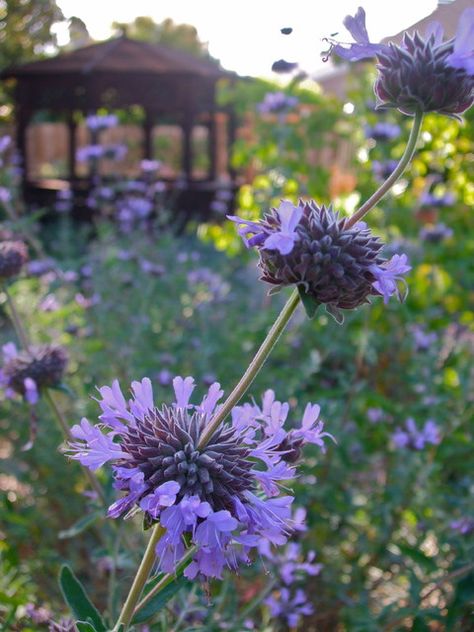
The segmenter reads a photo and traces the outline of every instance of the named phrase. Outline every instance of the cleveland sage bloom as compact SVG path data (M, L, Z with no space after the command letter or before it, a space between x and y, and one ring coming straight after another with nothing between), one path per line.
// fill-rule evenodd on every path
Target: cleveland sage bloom
M28 258L28 253L26 245L21 241L16 240L8 241L0 241L0 280L9 278L18 275Z
M2 347L4 363L0 371L0 384L4 389L5 396L10 398L17 394L22 396L28 403L33 404L37 403L42 388L55 387L61 383L68 360L65 350L57 345L50 345L32 346L28 350L18 351L14 343L8 343Z
M466 9L461 16L455 38L443 42L443 30L440 24L435 22L430 25L424 38L417 31L413 34L405 33L401 44L371 44L365 25L365 11L360 7L355 16L346 16L344 23L356 42L346 45L330 40L331 52L349 61L356 61L376 56L378 61L378 75L374 88L377 98L377 108L396 108L406 115L413 115L417 112L435 112L458 117L474 103L474 53L473 48L474 8Z
M262 537L274 544L284 544L294 527L291 512L292 494L281 494L280 484L295 477L295 465L286 461L285 442L310 443L323 447L328 433L323 432L323 423L318 421L319 407L308 403L300 427L287 432L283 427L289 411L289 405L276 401L272 390L265 393L262 407L252 403L232 409L232 421L219 427L204 446L199 443L202 434L216 410L223 393L218 383L213 383L199 405L191 404L190 398L195 386L194 379L177 377L173 380L175 402L158 407L154 404L151 381L147 378L131 383L133 397L127 402L117 381L100 389L100 425L92 425L86 418L70 430L76 441L70 444L69 455L94 471L109 461L112 465L116 488L125 494L109 508L109 517L130 516L141 510L146 527L158 521L166 531L159 541L156 551L160 570L173 573L185 550L183 539L197 547L193 560L184 572L186 576L220 577L224 566L236 569L239 559L247 563L249 550L259 546Z
M397 284L409 269L406 255L395 255L388 262L381 254L383 244L362 221L348 228L348 218L341 218L331 207L319 206L313 201L299 203L298 207L287 201L282 201L279 207L268 212L260 222L253 222L233 216L228 217L239 225L239 233L248 247L257 247L260 257L259 266L262 271L261 279L273 286L272 293L287 285L296 285L309 316L313 316L318 306L323 303L328 311L341 323L343 319L340 309L353 309L368 301L369 296L383 295L385 303L394 294L401 298Z

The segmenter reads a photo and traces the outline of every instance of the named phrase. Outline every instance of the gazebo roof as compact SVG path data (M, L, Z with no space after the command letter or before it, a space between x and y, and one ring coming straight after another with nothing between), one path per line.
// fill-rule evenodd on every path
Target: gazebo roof
M63 74L84 76L89 74L114 73L122 74L133 73L141 73L161 75L192 75L213 79L234 74L224 70L209 60L198 58L188 53L164 46L131 39L125 36L120 36L106 41L90 45L70 52L62 53L54 57L7 68L1 74L2 78L50 77Z

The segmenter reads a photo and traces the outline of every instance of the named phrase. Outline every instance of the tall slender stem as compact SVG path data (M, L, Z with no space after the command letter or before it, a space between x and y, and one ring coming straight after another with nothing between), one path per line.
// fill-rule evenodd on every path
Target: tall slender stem
M280 313L244 374L215 416L214 416L206 427L201 437L198 448L205 446L215 431L246 392L265 362L289 321L299 303L299 292L295 289Z
M27 333L22 324L20 316L17 310L13 299L10 294L6 285L4 285L3 290L5 294L7 301L8 306L11 314L11 319L17 336L20 342L22 347L27 351L30 345L29 339Z
M350 227L362 219L368 211L372 209L385 195L391 188L403 173L413 158L423 119L423 112L418 111L415 115L408 142L404 152L396 168L383 184L374 193L350 218L346 226Z
M153 529L145 552L123 607L116 624L113 630L119 630L120 628L125 631L128 627L133 616L136 605L142 593L145 584L155 561L155 551L156 545L164 532L164 530L158 522Z
M31 345L27 332L23 325L14 301L5 285L3 289L6 296L14 329L23 349L28 352ZM54 414L65 437L69 441L73 439L68 425L50 389L44 389L45 398ZM97 479L94 475L87 467L81 466L84 473L91 487L96 493L101 502L107 507L106 499L102 487Z
M50 389L45 389L44 392L45 398L54 414L63 433L67 441L73 440L70 430L70 428L65 419L59 407L53 394ZM91 471L87 467L81 466L84 473L92 489L93 489L104 506L107 507L106 498L102 487L97 479Z

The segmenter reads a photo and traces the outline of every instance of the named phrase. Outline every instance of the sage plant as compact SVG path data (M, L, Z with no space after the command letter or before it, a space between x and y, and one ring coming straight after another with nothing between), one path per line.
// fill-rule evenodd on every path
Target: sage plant
M383 298L384 304L394 295L403 300L406 293L404 274L410 270L406 254L400 251L389 258L383 253L391 248L377 237L362 218L381 201L408 166L415 152L425 112L432 112L459 118L474 102L473 50L474 9L465 10L455 38L444 42L441 26L433 25L426 34L406 34L401 45L371 43L365 26L365 12L360 7L355 16L349 16L343 21L355 40L351 45L329 39L332 53L352 62L376 56L378 73L374 87L378 108L395 108L414 120L404 154L379 187L349 218L331 205L321 205L312 200L302 200L297 204L284 200L275 208L265 210L260 221L251 221L231 215L246 246L258 251L262 281L271 285L271 293L292 287L292 293L237 385L224 401L220 383L213 381L202 401L192 401L194 379L178 376L173 379L175 398L171 403L156 403L150 378L132 382L130 400L124 395L118 382L99 388L99 414L97 424L85 419L73 427L66 454L94 472L109 463L118 496L108 508L108 517L118 520L139 514L151 537L117 620L111 623L98 612L68 567L61 570L61 588L74 616L77 630L125 632L146 611L152 618L154 605L180 588L179 577L202 582L221 578L225 569L238 570L239 564L249 564L254 554L267 557L280 566L280 593L266 596L266 603L275 617L282 617L293 627L301 616L312 612L303 590L289 590L294 575L300 571L315 575L321 569L313 563L313 556L298 562L299 552L290 540L299 525L290 508L294 497L286 485L296 477L306 444L313 443L324 452L327 440L334 440L319 418L319 405L308 403L298 424L286 427L290 406L277 400L273 390L266 391L260 404L242 400L301 302L311 319L322 304L341 324L343 310L355 310L371 299ZM421 430L410 419L391 438L397 447L417 450L439 441L436 424L429 420ZM10 379L12 386L26 393L27 384ZM398 130L377 130L391 136Z

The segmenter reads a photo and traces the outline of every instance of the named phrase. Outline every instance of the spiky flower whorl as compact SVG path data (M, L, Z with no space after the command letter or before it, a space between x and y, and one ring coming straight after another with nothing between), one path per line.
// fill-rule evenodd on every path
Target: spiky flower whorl
M18 394L25 395L28 387L28 380L33 380L38 389L57 386L61 382L68 359L65 350L61 347L57 345L44 345L40 346L32 347L27 351L22 351L10 357L3 367L2 372L5 380L9 388L13 389Z
M209 503L213 510L232 509L235 497L244 500L243 492L252 488L252 478L249 474L253 462L248 458L250 450L244 445L235 429L231 427L221 427L216 431L207 445L200 450L198 444L206 423L206 415L197 411L190 413L187 409L164 407L160 409L153 409L144 417L143 422L130 429L122 444L126 457L120 465L127 468L138 468L144 475L144 480L148 485L156 487L169 481L176 481L180 487L177 497L179 501L187 495L197 495L201 500Z
M258 546L261 538L276 545L285 542L291 530L291 494L281 495L280 482L292 479L301 449L308 442L324 447L323 423L318 420L319 406L307 404L300 428L287 432L283 427L289 408L288 404L276 401L272 390L265 394L262 408L248 404L232 408L232 423L222 423L205 442L205 431L213 417L223 393L218 383L212 384L199 406L189 403L195 383L192 377L173 379L176 401L169 406L155 407L151 383L148 378L132 383L133 397L127 402L116 380L112 386L99 389L102 399L98 401L102 410L99 427L84 419L70 430L76 441L70 443L70 456L94 470L108 462L112 463L116 488L126 494L109 507L109 516L116 518L142 510L146 527L158 520L165 531L156 549L161 570L173 573L184 552L184 540L196 546L193 562L185 569L185 576L192 578L198 573L208 577L220 577L225 564L235 569L239 558L248 561L247 551Z
M301 287L319 303L346 309L352 309L367 301L367 295L377 294L372 285L375 279L369 267L375 264L380 265L384 260L379 255L382 245L379 239L372 236L369 229L364 225L359 224L350 228L346 228L347 218L341 218L331 208L319 207L313 202L302 204L302 216L295 230L298 237L290 253L284 255L277 249L260 248L259 253L263 280L275 286L297 285ZM273 209L270 213L266 214L262 223L266 231L270 234L281 229L281 221L277 210Z
M15 241L9 240L5 241L0 241L0 278L3 279L9 278L17 275L21 271L22 267L26 262L28 258L28 253L26 245L22 241L14 240Z
M377 105L382 108L396 108L405 114L412 115L417 111L426 112L436 112L447 115L458 116L468 109L474 103L474 76L462 68L454 67L448 63L448 58L453 55L454 40L437 42L434 33L424 40L416 31L413 35L405 34L401 47L392 43L377 52L378 66L378 75L374 88L377 98Z

